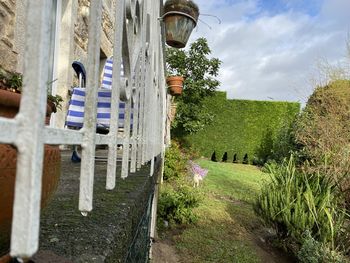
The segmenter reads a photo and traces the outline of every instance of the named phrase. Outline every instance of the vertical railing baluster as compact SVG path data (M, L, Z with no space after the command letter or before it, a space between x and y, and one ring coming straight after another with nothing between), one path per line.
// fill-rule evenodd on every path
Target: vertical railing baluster
M139 115L139 123L138 140L139 148L138 146L137 159L137 169L140 169L143 164L143 151L145 142L144 133L144 113L145 95L144 97L145 91L146 86L145 88L144 74L141 78L140 96ZM145 70L144 66L143 69Z
M144 44L142 48L141 63L140 61L142 75L140 77L141 84L140 95L140 104L139 125L138 144L139 144L137 156L137 169L140 169L145 162L144 155L144 150L146 145L145 136L145 93L147 88L146 81L147 70L146 65L146 61L149 55L150 37L150 16L148 10L148 1L144 1L143 6L143 28L142 43Z
M136 89L133 102L133 117L132 126L133 124L132 131L132 144L131 153L130 172L135 174L136 170L136 164L138 145L138 138L139 109L139 104L140 86L141 88L140 81L140 70L137 70L136 79Z
M97 103L97 96L98 88L100 84L99 77L100 49L101 21L102 23L102 1L91 1L90 6L89 32L88 51L87 74L87 82L85 104L84 123L83 130L82 155L81 166L85 169L81 169L80 178L79 209L85 217L88 212L92 210L94 174L95 162L95 143L96 125Z
M121 75L120 75L122 59L122 40L123 34L124 20L125 0L119 0L116 4L115 14L116 14L114 26L115 28L114 35L113 64L112 96L111 101L112 102L111 109L111 124L109 134L111 138L108 148L107 176L106 181L106 189L111 190L115 188L116 178L117 156L117 143L118 129L119 111L121 80Z
M122 165L122 169L121 178L125 178L128 177L129 169L129 165L130 145L130 134L131 114L131 103L132 105L131 98L126 102L125 103L124 129L123 140L123 148Z
M49 31L52 26L48 22L52 4L51 1L38 0L36 1L28 1L26 9L26 38L24 60L24 65L23 88L20 111L16 118L18 126L16 144L18 152L17 170L15 190L15 195L12 226L11 256L28 257L37 251L39 230L40 215L41 183L43 163L43 159L44 143L42 135L44 131L44 121L46 109L46 93L48 77L47 62L49 55L48 47L49 41Z
M146 111L144 110L145 104L145 91L146 87L145 82L145 74L146 70L145 65L146 55L145 57L146 48L144 48L142 52L141 63L141 71L144 74L140 76L140 81L141 87L140 85L139 110L139 124L138 133L137 138L138 136L138 142L137 163L137 169L140 169L143 164L144 164L143 159L143 153L145 145L144 129L145 127L144 122L145 116L144 112Z

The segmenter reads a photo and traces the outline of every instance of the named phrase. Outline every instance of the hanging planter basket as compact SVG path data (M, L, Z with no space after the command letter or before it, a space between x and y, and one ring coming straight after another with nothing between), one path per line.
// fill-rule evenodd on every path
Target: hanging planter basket
M169 76L171 77L167 77L167 83L169 90L170 94L174 96L178 96L182 94L184 78L181 76Z
M169 46L176 48L184 48L191 34L197 23L198 18L199 14L199 9L197 5L193 1L189 0L168 0L164 5L164 11L163 20L165 24L166 42Z

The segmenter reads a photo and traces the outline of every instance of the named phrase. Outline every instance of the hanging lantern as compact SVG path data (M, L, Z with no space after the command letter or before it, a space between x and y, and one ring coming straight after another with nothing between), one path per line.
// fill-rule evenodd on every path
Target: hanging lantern
M164 13L163 17L165 25L166 42L169 46L177 48L181 48L185 47L188 40L190 36L192 31L196 26L199 14L199 9L197 5L193 1L189 0L168 0L164 5Z

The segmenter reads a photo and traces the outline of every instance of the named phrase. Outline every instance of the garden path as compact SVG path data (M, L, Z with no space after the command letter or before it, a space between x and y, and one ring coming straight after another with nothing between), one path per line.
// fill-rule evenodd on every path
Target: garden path
M210 170L202 186L204 197L200 205L196 210L199 220L195 225L168 230L159 233L160 239L155 242L153 252L153 263L167 262L169 263L184 262L188 263L193 262L235 262L289 263L297 261L292 257L272 246L272 242L275 237L271 231L263 226L262 222L254 213L252 203L264 180L268 180L268 176L253 166L247 165L224 163L215 163L202 159L197 161L203 168Z

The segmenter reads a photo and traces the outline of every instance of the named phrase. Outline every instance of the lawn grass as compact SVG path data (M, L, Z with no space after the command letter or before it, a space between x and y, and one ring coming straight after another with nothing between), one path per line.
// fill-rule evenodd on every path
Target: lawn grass
M262 262L254 240L253 231L261 227L261 222L255 215L252 207L252 203L263 181L268 179L268 175L261 172L254 166L228 163L216 163L203 159L197 160L197 162L200 166L210 170L201 187L203 191L203 199L200 205L195 211L199 218L198 222L194 225L188 226L179 234L174 236L175 243L182 262Z

